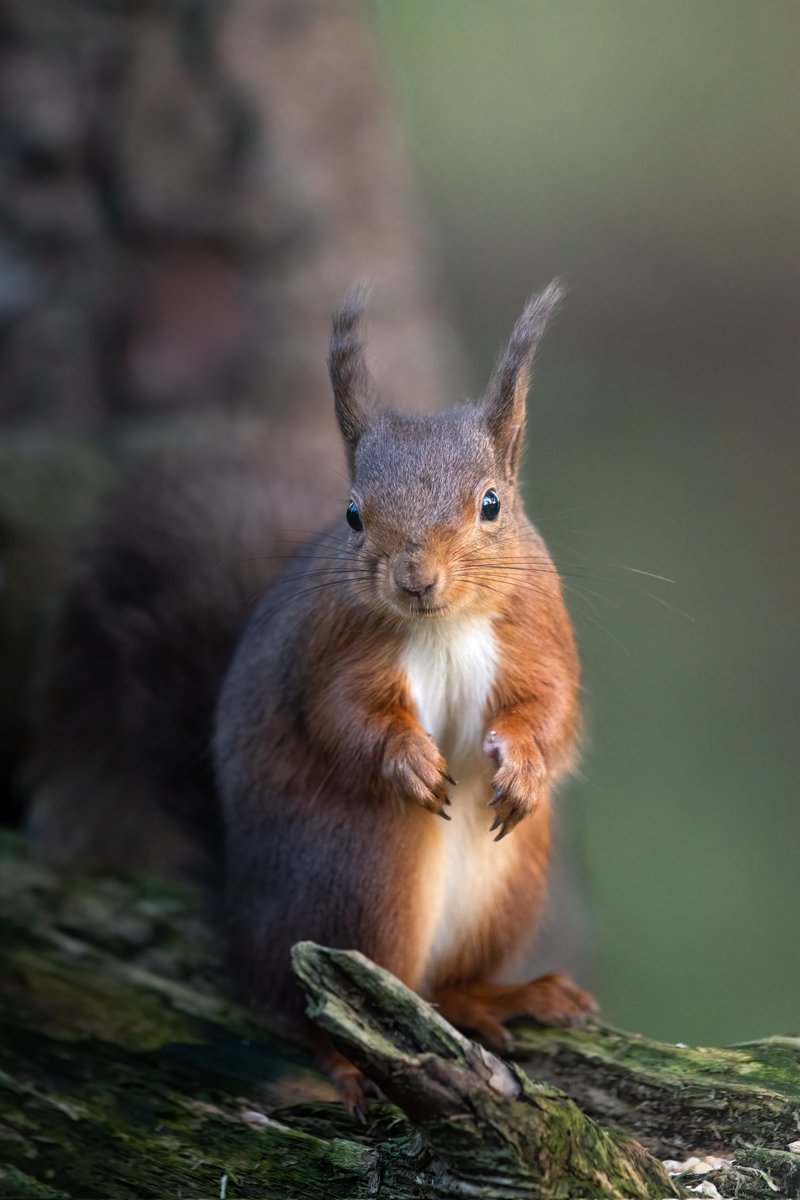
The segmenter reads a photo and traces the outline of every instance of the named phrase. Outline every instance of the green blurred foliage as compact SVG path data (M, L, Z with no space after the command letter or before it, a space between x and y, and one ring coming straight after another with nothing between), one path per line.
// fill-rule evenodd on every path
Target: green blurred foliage
M432 244L471 356L471 389L477 390L527 291L563 274L572 292L541 357L532 401L528 501L561 564L584 655L588 729L582 774L562 803L586 866L588 900L597 932L597 989L609 1020L672 1040L716 1042L800 1029L800 811L796 751L800 692L797 457L800 299L799 7L794 0L672 0L668 5L622 0L373 0L370 9L394 71L396 94L429 212ZM670 577L670 585L623 568Z

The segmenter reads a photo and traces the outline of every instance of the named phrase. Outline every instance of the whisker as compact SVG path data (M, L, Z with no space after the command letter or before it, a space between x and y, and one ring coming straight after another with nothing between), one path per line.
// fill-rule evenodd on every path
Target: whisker
M578 616L585 620L589 620L594 625L612 641L627 657L632 658L631 652L628 649L619 639L597 620L586 613L579 613Z
M345 564L338 568L327 566L321 567L316 570L299 572L286 576L283 582L288 582L298 579L304 579L325 576L360 578L367 579L372 578L372 572L365 568L359 569L352 565ZM276 586L282 586L282 581L276 581Z
M674 579L645 570L629 566L623 564L609 563L609 566L622 570L628 571L637 574L646 576L659 581L674 584L676 582Z
M452 578L462 581L468 581L474 585L487 587L490 586L486 578L476 578L472 575L464 575L454 574ZM524 581L521 583L515 581L514 588L523 587L537 592L541 594L545 590L543 586L532 581ZM508 592L494 586L492 590L501 595L507 596Z
M509 594L483 580L471 579L472 583L477 586L503 596L507 596ZM613 634L587 613L577 612L577 616L582 619L592 620L612 641L617 641ZM583 589L576 588L566 584L565 589L578 598L582 599L591 604ZM522 585L536 591L542 591L541 585L528 583ZM622 650L629 655L628 651L622 644L617 642ZM521 585L516 582L515 590ZM606 598L597 594L602 600Z
M538 524L544 521L556 519L590 507L598 501L587 501L581 504L562 510L552 513L536 516L534 521Z
M637 585L630 580L617 578L598 571L575 569L554 566L549 568L515 563L494 563L487 561L480 564L483 568L491 567L499 573L520 572L524 573L557 575L563 582L567 579L582 580L590 580L625 589L643 596L658 603L669 610L695 624L697 620L693 615L648 589Z
M286 561L291 562L308 562L319 561L323 563L332 562L348 562L347 556L338 554L321 554L313 553L307 554L291 553L283 553L252 555L230 558L219 562L216 566L233 565L242 565L257 562L269 562L273 561L280 562Z
M313 586L302 589L291 593L288 597L284 597L264 613L259 614L259 621L265 621L278 610L287 606L306 596L331 586L342 586L349 583L360 582L360 578L353 580L346 578L338 578L331 580L326 580ZM251 605L266 594L266 589L253 595L246 604Z
M675 580L664 575L624 564L609 562L600 565L650 577L661 582L676 584ZM586 564L592 565L592 560L573 547L565 547L572 553L583 559ZM524 531L520 534L520 538L536 538L538 531L534 530ZM559 543L551 542L552 546Z

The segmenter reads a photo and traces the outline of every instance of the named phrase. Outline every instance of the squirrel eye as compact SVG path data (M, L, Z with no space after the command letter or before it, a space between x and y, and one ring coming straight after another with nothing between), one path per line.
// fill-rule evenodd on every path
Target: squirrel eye
M500 513L500 501L495 489L489 489L484 495L481 502L481 517L483 520L494 521Z
M349 526L357 532L363 531L363 524L358 506L355 501L351 501L346 510L346 519Z

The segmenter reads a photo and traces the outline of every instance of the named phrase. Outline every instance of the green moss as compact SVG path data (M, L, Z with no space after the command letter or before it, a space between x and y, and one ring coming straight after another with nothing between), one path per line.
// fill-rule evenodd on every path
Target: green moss
M604 1029L550 1031L526 1022L515 1026L519 1055L553 1046L557 1053L573 1051L578 1055L619 1068L632 1068L642 1079L649 1078L658 1084L669 1077L672 1084L679 1085L682 1081L718 1083L728 1087L740 1084L748 1089L759 1088L800 1102L800 1040L795 1038L772 1038L728 1048L695 1048L656 1042Z
M225 1094L224 1081L196 1073L196 1065L164 1051L144 1056L95 1039L69 1044L39 1033L0 1029L0 1126L3 1130L0 1154L8 1167L35 1172L38 1179L56 1178L75 1197L217 1196L223 1174L229 1177L229 1196L322 1197L346 1181L349 1195L358 1196L374 1169L375 1149L336 1138L328 1141L273 1121L257 1131L242 1117L248 1103ZM268 1190L274 1178L277 1190Z
M729 1048L696 1048L672 1045L600 1028L579 1030L547 1029L524 1021L515 1027L517 1046L515 1057L535 1076L550 1079L574 1096L585 1109L603 1120L636 1133L664 1155L712 1146L730 1149L744 1141L781 1148L796 1136L795 1113L800 1103L800 1047L796 1038L774 1038Z
M739 1198L748 1196L747 1187L751 1189L753 1195L765 1196L769 1193L773 1198L779 1195L791 1200L796 1200L800 1195L800 1155L787 1151L752 1147L737 1151L734 1170L737 1176L738 1189L735 1193ZM761 1189L757 1194L755 1188Z
M107 1039L125 1047L154 1049L169 1041L194 1039L201 1036L191 1019L177 1009L158 991L139 986L123 973L98 969L98 957L90 953L70 952L67 944L58 947L3 920L0 924L0 938L7 974L0 996L0 1017L16 1016L36 1028L57 1030L62 1038L78 1038L89 1035Z
M6 1166L0 1165L0 1200L69 1200L68 1193L54 1188L32 1177L26 1173L12 1166Z

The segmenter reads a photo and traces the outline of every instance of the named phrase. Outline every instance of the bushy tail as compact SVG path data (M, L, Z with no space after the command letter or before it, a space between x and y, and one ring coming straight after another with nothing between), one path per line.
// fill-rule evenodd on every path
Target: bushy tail
M318 498L293 487L287 501L287 480L263 462L217 460L161 466L125 483L83 553L42 646L32 705L33 753L27 771L30 787L29 827L47 858L63 863L86 863L194 873L217 862L222 846L222 824L214 782L211 740L216 700L227 665L250 612L270 580L328 515Z

